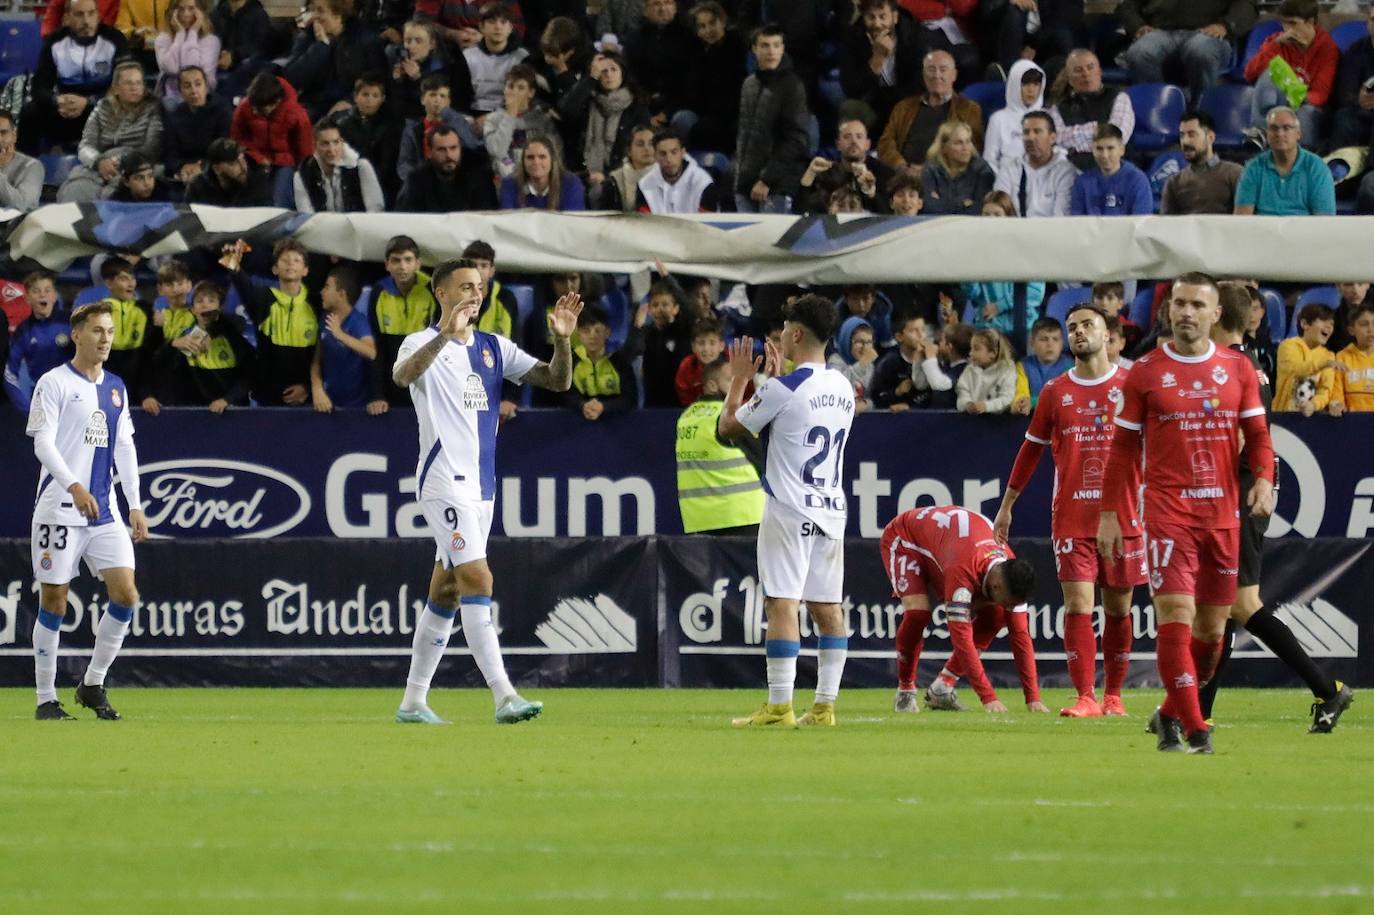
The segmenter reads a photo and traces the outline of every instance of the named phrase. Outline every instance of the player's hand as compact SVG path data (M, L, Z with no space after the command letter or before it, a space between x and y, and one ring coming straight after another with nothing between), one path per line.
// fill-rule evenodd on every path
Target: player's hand
M1251 514L1256 517L1268 517L1272 515L1275 509L1274 502L1273 485L1267 479L1257 478L1247 495L1247 504L1251 510Z
M1124 540L1116 512L1111 511L1101 511L1097 539L1097 546L1099 554L1104 560L1111 561L1117 560L1124 557Z
M1007 507L1000 508L994 520L994 533L996 538L999 542L1004 544L1008 543L1009 535L1009 530L1012 518L1012 513Z
M136 543L147 541L149 530L146 518L142 510L135 509L130 512L129 518L132 540Z
M369 415L375 416L384 414L389 411L389 402L384 399L379 399L368 402L366 406L366 410Z
M1026 705L1028 713L1045 714L1049 713L1049 708L1042 702L1037 700L1033 702L1028 702Z
M460 301L450 309L447 315L441 319L438 330L441 335L451 339L456 339L459 333L469 325L474 301L480 308L480 296L474 296L468 299Z
M743 378L752 379L762 362L762 358L753 355L753 339L747 336L741 336L732 341L728 350L728 357L727 361L732 381Z
M570 338L576 330L578 318L583 309L583 304L579 293L569 292L558 300L549 318L549 327L556 336Z
M994 714L1000 714L1009 712L1008 707L999 700L996 699L984 704L985 711Z
M765 338L764 343L765 360L764 365L764 372L770 378L778 377L783 373L784 361L779 347L769 339Z
M98 518L100 513L100 506L92 494L83 486L79 483L75 483L68 490L72 496L74 506L81 515L91 520Z

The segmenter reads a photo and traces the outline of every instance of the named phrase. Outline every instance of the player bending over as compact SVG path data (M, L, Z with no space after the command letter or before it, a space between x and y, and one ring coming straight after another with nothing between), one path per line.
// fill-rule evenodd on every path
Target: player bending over
M904 612L897 633L898 687L893 710L917 713L916 676L925 630L932 620L932 596L944 602L953 655L950 663L925 695L932 708L960 710L953 688L959 676L966 676L988 712L1007 712L988 679L979 655L1004 624L1010 631L1013 652L1028 711L1048 712L1039 697L1034 653L1024 609L1004 610L1024 603L1034 592L1035 572L1029 561L1016 559L1011 549L997 542L988 518L957 505L908 510L887 523L880 541L880 553L895 596L900 598Z
M1007 543L1014 504L1030 480L1046 445L1050 446L1055 468L1051 529L1056 570L1062 588L1066 612L1064 640L1069 674L1078 696L1074 705L1059 712L1064 718L1127 714L1120 693L1128 670L1132 637L1131 603L1134 586L1145 583L1144 547L1139 532L1134 501L1128 505L1124 527L1133 533L1124 543L1124 558L1110 561L1101 559L1095 546L1104 470L1113 434L1112 420L1128 371L1109 363L1106 350L1107 324L1101 311L1086 302L1069 310L1065 321L1075 367L1045 384L1014 465L993 527L999 541ZM1100 706L1095 697L1097 643L1092 624L1096 584L1102 586L1103 625L1104 697ZM1130 483L1132 490L1139 488L1137 478Z
M91 660L75 695L77 704L92 709L100 720L117 720L121 717L109 703L104 685L106 675L122 644L139 597L135 584L133 543L147 538L147 525L141 506L139 474L125 382L103 369L114 341L115 327L110 303L102 301L79 309L71 316L71 337L75 346L75 358L43 374L34 389L26 431L34 440L34 451L42 466L32 521L32 556L34 575L40 585L40 609L33 632L38 720L72 719L58 700L55 683L60 627L67 610L68 589L81 561L105 582L109 603L99 621ZM132 535L116 514L112 479L117 470L128 507Z
M841 606L843 595L843 541L847 517L843 486L843 454L855 409L852 384L825 362L825 347L835 328L834 303L815 295L805 295L785 305L780 350L766 344L768 378L748 404L740 405L758 366L749 337L737 339L730 349L731 385L717 425L723 439L768 431L764 485L766 499L758 536L757 556L767 619L766 656L768 700L755 714L732 720L735 726L835 725L834 707L847 654L847 632ZM793 711L793 691L800 644L799 611L803 600L819 631L818 678L813 707L798 720ZM785 359L796 363L794 372L778 374Z
M1237 594L1240 434L1244 435L1246 458L1255 479L1243 506L1258 517L1272 514L1274 455L1256 373L1246 355L1215 345L1209 336L1219 313L1219 288L1211 276L1188 272L1173 283L1168 306L1174 337L1134 363L1124 388L1106 474L1097 541L1104 561L1122 560L1135 496L1134 474L1144 448L1143 532L1157 623L1157 665L1168 697L1156 714L1159 751L1184 751L1191 753L1213 753L1211 733L1201 714L1197 687L1213 675L1221 650L1225 624Z
M494 458L502 381L527 382L551 390L566 391L571 383L571 338L582 306L577 293L560 297L549 319L555 345L551 363L538 362L506 338L476 330L474 325L483 299L483 282L474 263L453 259L437 266L432 277L432 290L441 310L437 325L407 336L399 349L392 377L398 386L410 388L418 421L420 446L416 490L419 503L437 544L428 602L416 624L406 690L395 720L404 723L447 724L426 705L431 680L447 645L456 613L471 652L493 696L497 723L514 723L537 717L544 706L518 696L506 673L491 615L492 576L486 560L496 483Z

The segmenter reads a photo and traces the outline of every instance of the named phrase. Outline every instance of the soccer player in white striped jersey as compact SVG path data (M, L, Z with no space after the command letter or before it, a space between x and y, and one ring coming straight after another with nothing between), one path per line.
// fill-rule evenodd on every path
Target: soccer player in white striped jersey
M438 545L427 604L416 624L406 690L395 720L402 723L446 724L427 704L429 686L448 642L456 613L477 665L493 695L497 723L514 723L538 717L544 705L521 698L506 674L491 613L492 577L486 558L495 494L495 452L502 381L526 382L555 391L567 391L572 381L571 339L582 305L575 292L559 298L549 319L555 348L550 362L540 362L503 337L476 330L475 324L483 298L482 277L471 260L451 260L437 266L431 278L432 291L441 311L437 325L407 336L399 350L392 377L398 386L410 388L419 427L420 450L416 489L418 501Z
M834 707L847 654L847 631L841 605L843 597L843 550L847 513L843 484L843 452L855 411L853 385L825 362L825 347L833 332L836 315L832 301L807 294L786 305L780 350L766 345L768 379L748 404L740 404L758 366L749 337L736 340L730 351L731 386L719 419L719 432L726 440L744 434L765 434L767 456L763 485L767 496L758 538L758 562L767 619L766 662L769 697L755 714L732 721L735 726L835 725ZM795 717L793 699L796 664L800 649L800 605L803 601L818 629L818 679L813 707L800 718ZM790 374L779 374L784 359L797 366Z
M133 542L147 539L147 525L141 506L139 475L125 384L119 377L102 369L114 341L114 322L108 301L79 308L71 317L71 337L75 345L74 358L42 375L35 388L26 429L42 467L34 507L31 544L34 575L40 586L40 608L33 632L38 720L71 720L58 699L55 684L60 627L66 612L69 585L83 559L91 572L103 578L110 601L99 619L92 658L76 692L77 704L92 709L100 720L118 720L121 716L110 706L104 686L106 675L121 646L139 598L135 585ZM132 536L118 517L112 481L116 469L127 502Z

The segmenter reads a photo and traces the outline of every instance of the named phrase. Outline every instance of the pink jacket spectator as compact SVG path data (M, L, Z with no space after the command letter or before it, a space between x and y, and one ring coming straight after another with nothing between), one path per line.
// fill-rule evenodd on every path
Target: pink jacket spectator
M167 32L158 33L154 45L156 58L161 74L158 84L158 95L179 99L178 75L181 69L188 66L198 66L204 71L209 89L215 90L219 54L221 46L220 38L213 34L201 34L187 30L182 30L173 35Z

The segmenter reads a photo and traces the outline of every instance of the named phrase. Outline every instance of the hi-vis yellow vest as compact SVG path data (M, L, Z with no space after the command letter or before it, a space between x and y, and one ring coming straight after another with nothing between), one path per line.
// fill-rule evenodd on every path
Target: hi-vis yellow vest
M229 340L224 337L211 337L208 341L208 348L204 353L186 354L188 364L196 368L210 370L230 369L237 366L237 357ZM189 308L174 307L166 311L162 328L165 339L169 341L174 340L188 332L198 322Z
M133 300L121 300L111 297L103 300L112 306L112 317L116 328L111 348L118 351L139 349L144 343L149 318L146 312Z
M741 449L723 444L718 440L716 431L723 400L700 400L685 409L677 422L676 456L678 496L684 531L690 533L759 524L762 518L764 495L758 474Z
M618 396L621 392L621 381L619 373L607 354L594 361L584 356L576 360L573 368L572 387L586 397L598 398Z
M430 325L438 316L438 307L429 288L430 276L422 272L417 272L414 284L407 294L401 295L393 280L388 278L379 288L373 299L372 307L378 327L383 334L402 336L417 332Z
M259 330L277 346L301 348L315 346L318 336L318 321L312 307L308 302L306 289L304 285L296 296L290 296L278 287L270 287L270 292L274 300L266 320Z
M475 329L483 332L513 339L513 333L514 317L501 302L500 297L502 287L499 281L493 280L489 294L490 304L480 316Z

